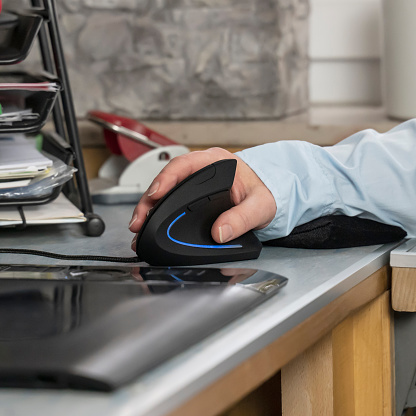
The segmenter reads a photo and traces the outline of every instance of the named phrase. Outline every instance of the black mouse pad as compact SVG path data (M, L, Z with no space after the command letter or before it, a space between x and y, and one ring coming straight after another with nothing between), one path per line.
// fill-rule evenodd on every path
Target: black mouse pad
M110 391L132 381L149 370L206 337L273 295L286 283L287 279L277 274L249 269L96 267L0 266L0 387L88 389Z

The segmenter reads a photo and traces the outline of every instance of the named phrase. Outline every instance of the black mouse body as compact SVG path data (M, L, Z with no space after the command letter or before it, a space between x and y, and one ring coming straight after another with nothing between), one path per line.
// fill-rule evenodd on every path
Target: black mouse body
M234 179L237 161L233 159L226 159L214 163L205 167L191 175L181 182L156 203L146 219L138 235L136 242L136 250L138 257L152 265L163 266L192 265L252 259L259 257L262 246L259 240L251 231L238 238L223 244L216 243L211 236L211 227L220 214L232 207L230 192Z

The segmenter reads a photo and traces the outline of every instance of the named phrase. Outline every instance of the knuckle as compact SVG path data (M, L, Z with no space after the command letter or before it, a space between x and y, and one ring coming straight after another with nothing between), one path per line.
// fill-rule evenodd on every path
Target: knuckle
M175 169L175 172L178 168L179 169L183 171L187 171L191 169L192 167L192 163L190 159L191 152L187 154L181 155L176 157L172 160L170 164L170 168Z
M240 224L244 230L248 230L251 229L251 218L247 215L246 211L240 211L239 214L239 218Z
M231 155L231 153L224 149L219 147L212 147L208 149L207 148L206 152L212 155L224 157Z

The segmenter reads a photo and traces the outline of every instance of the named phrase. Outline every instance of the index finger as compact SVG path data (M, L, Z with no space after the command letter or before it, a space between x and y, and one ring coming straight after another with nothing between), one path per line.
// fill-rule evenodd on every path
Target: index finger
M208 150L192 152L184 155L179 156L171 160L161 171L155 178L149 188L140 200L133 213L132 219L129 225L130 230L137 233L140 229L145 219L148 212L160 198L161 198L175 186L190 175L195 172L213 162L221 159L233 157L231 153L223 149L218 148L208 149Z
M198 170L222 158L229 158L231 154L223 149L213 148L202 151L196 151L183 155L177 157L171 160L160 172L153 181L149 188L148 195L152 200L158 200L179 183Z

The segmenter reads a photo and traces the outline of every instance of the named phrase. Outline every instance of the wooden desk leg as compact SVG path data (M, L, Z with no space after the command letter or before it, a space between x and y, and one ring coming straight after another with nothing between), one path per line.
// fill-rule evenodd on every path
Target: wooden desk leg
M325 416L333 415L333 379L332 356L332 341L330 333L321 340L283 368L281 372L282 398L282 416L310 416L314 415Z
M392 307L394 311L409 312L416 312L416 268L401 268L393 267L392 276Z
M282 402L283 416L311 415L360 416L376 415L387 416L393 415L392 351L392 317L389 298L390 293L386 292L339 324L333 331L282 369Z

